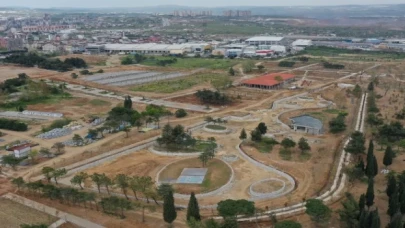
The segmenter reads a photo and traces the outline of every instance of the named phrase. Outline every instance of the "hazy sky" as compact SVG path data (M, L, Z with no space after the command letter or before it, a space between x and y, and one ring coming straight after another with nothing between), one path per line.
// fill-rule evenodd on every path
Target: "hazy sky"
M101 7L134 7L145 6L168 5L200 6L214 7L219 6L278 6L307 5L332 5L355 4L398 4L402 3L405 4L405 0L342 0L338 1L316 0L303 1L301 0L282 0L284 1L274 0L17 0L13 1L7 0L0 0L0 6L20 6L40 8L59 7L73 7L77 8L86 7L94 8Z

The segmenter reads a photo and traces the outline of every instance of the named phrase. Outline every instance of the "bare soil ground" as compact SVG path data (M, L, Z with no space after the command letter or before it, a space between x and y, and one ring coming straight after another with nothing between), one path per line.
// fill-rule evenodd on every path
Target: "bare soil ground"
M6 65L0 65L0 82L4 81L4 80L17 77L19 73L25 73L30 77L34 78L38 77L42 77L46 76L46 77L55 75L57 72L37 68L33 68L23 67L15 65L8 64Z
M5 198L0 198L0 211L1 211L0 215L1 227L19 227L23 224L45 224L49 225L58 220L58 219L42 212L33 209Z
M108 99L101 97L97 98L80 94L75 93L73 98L61 100L60 102L51 104L39 104L26 106L28 110L35 110L49 112L56 112L63 113L65 117L72 118L80 118L85 116L94 115L104 115L114 107L120 103L118 100Z

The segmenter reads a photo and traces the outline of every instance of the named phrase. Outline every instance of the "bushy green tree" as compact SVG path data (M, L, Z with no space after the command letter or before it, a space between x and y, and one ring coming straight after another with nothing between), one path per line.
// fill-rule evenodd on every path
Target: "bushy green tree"
M267 133L267 127L265 123L261 122L261 124L260 122L256 129L263 135Z
M301 137L298 143L298 148L302 151L300 152L304 153L311 150L311 148L306 139L302 137L302 139Z
M324 223L328 221L331 217L331 212L332 212L330 208L324 204L322 200L314 199L309 199L311 200L307 200L305 205L306 209L306 214L308 214L311 218L314 221L318 223Z
M292 148L296 146L296 141L295 143L292 139L286 138L285 138L281 141L281 145L286 149Z
M235 76L235 71L232 66L229 70L229 75L234 76Z
M262 136L261 132L257 129L256 129L252 131L251 134L251 140L256 142L260 142L262 140Z
M254 202L245 200L236 200L226 199L228 200L220 201L217 205L218 214L224 218L235 218L239 215L252 215L255 213L255 209Z
M346 200L342 202L342 204L343 208L338 211L340 218L341 221L345 223L346 227L351 228L356 228L360 225L358 219L360 215L360 209L358 203L350 193L346 193Z
M178 109L175 113L175 117L178 118L182 118L187 116L188 115L186 111L183 109Z
M348 144L345 148L346 151L357 157L357 160L360 161L361 157L361 155L365 153L366 148L365 145L365 139L364 134L358 131L356 131L352 133L351 136L350 140Z

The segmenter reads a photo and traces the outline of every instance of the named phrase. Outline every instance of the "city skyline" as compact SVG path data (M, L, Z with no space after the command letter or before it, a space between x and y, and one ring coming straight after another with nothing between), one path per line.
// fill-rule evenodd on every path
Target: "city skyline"
M345 5L359 5L382 4L404 4L403 0L392 0L388 1L376 0L341 0L339 3L320 0L313 0L304 2L297 0L286 0L281 2L273 2L266 0L252 0L247 2L245 1L235 0L231 2L224 0L216 0L194 1L191 2L187 0L171 0L170 2L163 0L153 0L146 2L135 2L127 0L116 0L113 2L104 0L102 1L88 0L84 1L76 0L63 0L59 1L49 0L40 0L36 1L26 0L20 0L9 5L9 7L17 7L44 8L71 7L69 8L95 8L118 7L148 7L169 5L173 5L195 7L224 7L247 6L322 6Z

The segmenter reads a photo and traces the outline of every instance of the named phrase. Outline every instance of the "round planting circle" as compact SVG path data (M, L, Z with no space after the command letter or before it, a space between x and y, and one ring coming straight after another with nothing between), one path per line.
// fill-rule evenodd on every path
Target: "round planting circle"
M212 133L229 133L230 131L227 127L220 125L209 124L205 125L203 129L204 129L204 131Z
M158 179L158 183L171 183L177 194L191 194L191 192L198 194L208 193L216 190L229 183L233 172L231 167L223 161L219 159L213 159L208 161L206 165L203 166L201 160L197 158L189 158L172 163L163 168L159 173L157 177ZM204 174L186 174L191 168L193 172L201 172ZM206 171L202 170L206 168Z
M286 185L285 181L282 180L277 178L270 178L268 179L262 180L255 183L250 186L249 191L252 196L260 198L273 198L281 196L284 191L285 191Z

